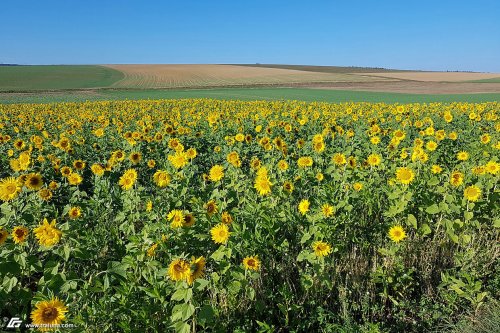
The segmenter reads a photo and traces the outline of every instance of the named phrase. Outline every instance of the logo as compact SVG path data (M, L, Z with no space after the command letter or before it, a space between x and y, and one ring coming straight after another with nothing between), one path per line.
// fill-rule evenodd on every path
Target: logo
M19 317L12 317L6 327L7 328L19 328L22 323L22 319L21 321Z

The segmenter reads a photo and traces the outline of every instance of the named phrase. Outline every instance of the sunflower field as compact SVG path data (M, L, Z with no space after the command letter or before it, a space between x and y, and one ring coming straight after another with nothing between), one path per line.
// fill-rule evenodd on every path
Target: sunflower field
M0 105L0 316L6 318L19 317L26 324L40 325L38 329L83 332L256 332L426 332L478 312L499 298L500 162L500 103L468 104L339 104L272 101L247 102L194 99L172 100ZM56 327L71 322L72 329Z

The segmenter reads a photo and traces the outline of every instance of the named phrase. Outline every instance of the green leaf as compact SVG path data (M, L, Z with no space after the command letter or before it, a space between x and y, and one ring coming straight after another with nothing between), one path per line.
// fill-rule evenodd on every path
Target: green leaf
M429 214L436 214L440 212L439 206L436 204L432 204L434 205L429 206L426 208L426 212Z
M499 220L498 218L493 221L493 226L496 228L500 228L500 218Z
M460 237L462 237L462 240L464 244L469 244L472 238L471 236L467 234L464 234Z
M192 288L188 288L184 297L184 301L187 302L191 300L193 293Z
M299 262L306 260L310 262L313 261L314 257L314 255L311 251L307 250L302 250L297 257L296 261L297 260Z
M300 243L303 244L308 241L311 237L311 234L310 234L306 232L306 234L305 232L301 238Z
M431 233L432 231L430 227L427 223L423 223L425 224L422 224L420 228L420 232L425 236Z
M70 255L71 249L69 245L67 244L66 243L63 249L64 253L64 260L67 261L68 261Z
M204 279L197 279L194 283L194 287L196 290L201 291L205 289L208 286L209 282L208 280Z
M197 318L198 320L202 325L206 323L212 322L214 318L214 311L211 305L207 305L207 304L201 307L198 313Z
M129 266L128 264L120 263L121 262L111 261L113 262L108 263L108 268L107 273L120 276L120 277L127 278L126 270Z
M454 243L458 244L459 242L459 237L453 232L454 231L450 229L446 231L448 232L447 233L449 237Z
M241 283L238 281L233 281L229 284L228 289L232 294L236 294L240 291L241 287Z
M474 215L473 212L465 211L464 214L464 218L467 222L468 221L472 219Z
M454 291L459 295L463 295L464 293L464 291L460 289L458 285L454 284L452 284L451 283L450 288Z
M179 301L184 299L186 297L187 289L181 288L179 289L177 289L171 297L171 300L175 301Z
M255 293L256 293L254 288L250 287L247 287L248 297L249 299L253 301L255 298Z
M435 185L439 184L439 179L437 177L433 177L427 181L427 185L431 186L435 186Z
M11 292L13 288L17 285L18 279L15 277L8 278L6 275L2 284L4 288L4 289L7 293Z
M0 273L2 273L2 275L9 273L14 274L12 275L17 275L21 273L21 269L19 264L15 262L0 262Z
M193 315L195 311L195 307L190 303L186 303L181 305L182 310L182 320L184 320L184 321L188 319Z
M186 323L181 321L174 324L173 327L174 328L176 333L190 333L190 328L189 324Z
M222 260L225 254L225 246L221 245L210 257L211 258L218 262Z
M412 214L408 214L407 219L408 224L412 225L416 230L417 228L417 221L414 215Z

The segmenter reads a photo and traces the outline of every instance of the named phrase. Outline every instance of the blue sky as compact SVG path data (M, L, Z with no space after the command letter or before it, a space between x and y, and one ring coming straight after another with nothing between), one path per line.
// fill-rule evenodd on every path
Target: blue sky
M446 0L370 1L353 0L335 1L237 1L206 1L74 0L3 0L0 5L0 63L43 64L175 63L269 63L383 67L392 68L437 70L466 70L500 72L500 0L450 1Z

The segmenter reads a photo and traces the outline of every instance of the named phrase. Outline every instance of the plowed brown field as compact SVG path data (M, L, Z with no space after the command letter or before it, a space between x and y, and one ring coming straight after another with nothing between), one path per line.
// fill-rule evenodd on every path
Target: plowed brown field
M327 82L366 82L391 81L395 79L362 75L339 73L322 73L285 69L251 67L232 65L105 65L126 74L124 78L113 84L114 88L169 88L192 87L239 86L264 85L274 85Z

